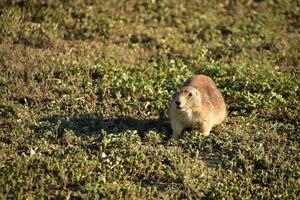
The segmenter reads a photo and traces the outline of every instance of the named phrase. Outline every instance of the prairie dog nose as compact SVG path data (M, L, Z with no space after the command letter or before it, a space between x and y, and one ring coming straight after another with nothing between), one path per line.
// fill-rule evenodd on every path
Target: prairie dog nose
M175 101L176 105L179 106L180 106L180 101Z

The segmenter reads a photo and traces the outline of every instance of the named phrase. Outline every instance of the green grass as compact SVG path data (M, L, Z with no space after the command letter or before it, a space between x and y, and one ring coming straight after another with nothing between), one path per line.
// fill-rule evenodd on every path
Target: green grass
M118 199L183 199L298 199L300 192L300 153L299 148L300 134L300 67L300 3L292 0L276 1L163 1L103 1L99 0L83 1L11 1L1 0L0 6L0 199L93 199L97 198ZM175 92L189 76L200 73L211 76L224 94L229 112L227 122L214 128L210 136L202 137L197 130L187 132L178 140L171 143L167 142L172 132L167 117L168 106Z

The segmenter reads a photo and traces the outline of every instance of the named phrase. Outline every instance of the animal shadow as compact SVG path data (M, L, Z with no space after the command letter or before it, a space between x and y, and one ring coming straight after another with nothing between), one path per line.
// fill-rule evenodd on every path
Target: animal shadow
M172 130L167 120L162 118L154 119L138 119L129 117L111 118L102 118L94 114L85 114L77 116L68 117L57 115L46 117L40 119L38 124L33 127L36 133L38 133L42 135L49 131L54 134L58 137L63 137L67 131L71 131L77 136L83 138L90 136L96 136L98 142L102 140L104 135L103 130L110 134L115 134L122 133L128 131L135 131L139 135L141 139L146 141L145 138L146 133L150 131L154 131L160 134L164 140L162 144L166 145L166 149L174 145L168 143L168 140L172 134ZM201 152L200 158L208 168L215 168L219 165L222 165L222 159L218 155L211 153ZM98 146L93 143L87 144L84 147L90 150L97 150Z
M168 136L171 132L171 128L169 127L168 122L164 119L137 119L129 117L111 118L102 118L97 116L93 114L86 114L72 117L66 117L58 115L47 117L40 119L40 122L45 122L50 126L54 129L58 136L63 136L66 131L71 130L75 135L80 136L101 136L102 130L108 133L119 133L124 132L129 130L133 131L135 130L139 136L143 139L146 132L151 131L156 131L164 136ZM36 126L34 128L36 132L44 132L47 127L43 126Z

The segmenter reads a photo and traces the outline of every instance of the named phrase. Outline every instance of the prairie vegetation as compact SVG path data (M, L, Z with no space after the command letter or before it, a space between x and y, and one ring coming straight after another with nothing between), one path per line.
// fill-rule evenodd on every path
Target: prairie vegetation
M128 198L135 199L199 199L298 199L300 184L300 122L299 118L300 108L300 2L295 0L269 1L245 0L241 1L195 0L188 1L170 0L110 0L41 1L33 0L23 1L0 0L0 199L93 199L97 198L118 199ZM197 130L185 132L184 136L170 144L165 144L171 133L167 115L168 105L177 89L190 75L202 73L212 77L224 95L228 106L229 116L226 123L214 128L210 136L202 137Z

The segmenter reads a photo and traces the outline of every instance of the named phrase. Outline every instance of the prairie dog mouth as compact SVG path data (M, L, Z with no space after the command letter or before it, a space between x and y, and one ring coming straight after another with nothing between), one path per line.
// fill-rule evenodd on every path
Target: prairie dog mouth
M175 107L179 110L184 110L184 107L177 106Z

